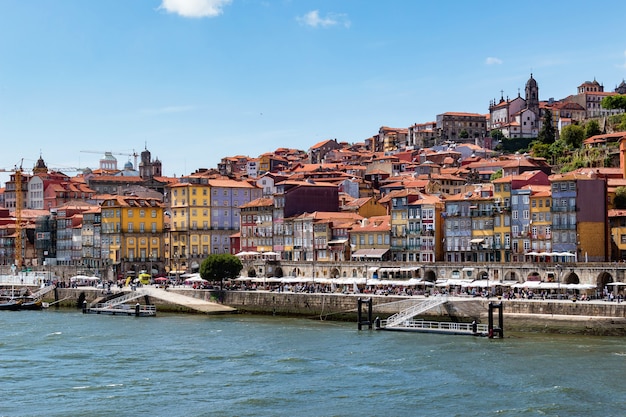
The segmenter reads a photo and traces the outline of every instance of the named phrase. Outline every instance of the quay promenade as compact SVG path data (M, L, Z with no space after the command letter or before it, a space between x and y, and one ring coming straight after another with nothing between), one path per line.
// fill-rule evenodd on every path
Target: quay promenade
M595 300L582 301L569 299L507 299L495 297L466 296L448 296L448 302L419 316L425 320L464 321L486 323L489 302L503 302L505 327L509 331L522 331L604 335L626 335L626 302ZM318 320L356 320L358 298L372 298L374 317L385 318L428 298L426 295L331 293L298 292L257 289L253 290L206 290L175 286L167 291L198 299L216 302L235 309L240 313L306 317ZM80 299L90 302L103 295L103 290L89 287L75 288L59 288L48 293L45 300L54 306L76 308ZM159 312L198 312L188 308L151 297L147 302L156 305Z
M361 278L368 281L377 279L381 280L408 279L414 278L433 283L449 280L461 279L470 280L487 280L504 283L523 283L529 281L535 281L547 283L584 285L602 290L613 283L626 283L626 263L610 262L595 263L577 262L537 262L515 263L448 263L444 262L428 263L393 262L310 262L278 261L258 259L244 261L241 275L245 277L292 277L312 281L319 278ZM615 293L620 287L613 287Z

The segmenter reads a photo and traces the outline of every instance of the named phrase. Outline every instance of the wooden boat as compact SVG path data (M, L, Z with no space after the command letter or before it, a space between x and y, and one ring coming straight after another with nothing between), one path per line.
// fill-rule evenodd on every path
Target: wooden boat
M0 310L9 310L14 311L19 310L22 303L22 300L9 299L7 300L2 300L0 303Z
M40 310L44 308L44 304L41 299L37 299L37 300L32 299L30 300L22 300L22 301L19 305L19 310Z

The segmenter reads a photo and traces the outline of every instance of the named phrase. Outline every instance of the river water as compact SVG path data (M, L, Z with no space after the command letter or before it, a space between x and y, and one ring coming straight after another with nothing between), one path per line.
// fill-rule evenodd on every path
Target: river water
M221 316L161 314L155 318L85 315L77 311L52 309L45 311L0 311L0 324L4 332L0 344L1 416L428 416L621 416L626 414L626 346L624 338L507 333L504 340L444 335L358 330L356 324L277 317L233 315Z

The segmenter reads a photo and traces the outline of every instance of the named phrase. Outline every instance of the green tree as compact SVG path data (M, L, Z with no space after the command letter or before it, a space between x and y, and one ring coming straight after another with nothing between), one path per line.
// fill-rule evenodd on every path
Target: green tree
M538 141L534 141L531 147L531 152L534 157L543 158L550 162L552 158L551 147L549 144L545 144Z
M615 208L620 209L626 209L626 187L621 186L623 187L617 187L615 192L614 203Z
M490 178L491 181L501 178L502 178L503 174L503 170L501 169L499 169L499 170L493 173Z
M229 254L211 254L201 264L199 272L202 278L211 281L220 281L220 289L223 289L223 279L231 279L238 276L243 267L241 260L236 256Z
M550 110L546 110L544 116L541 129L538 134L538 140L545 144L552 144L556 139L556 131L553 124L552 112Z
M464 129L459 133L459 137L462 138L466 139L469 138L469 134L467 130L465 129Z
M580 148L585 137L585 131L581 126L577 125L566 125L562 130L560 139L564 142L571 148L575 149Z
M622 109L626 111L626 95L615 95L611 96L607 96L601 100L601 106L605 109Z
M601 130L599 124L597 120L591 120L586 124L585 129L585 138L589 138L593 136L601 134Z
M497 141L501 141L504 139L504 135L501 130L497 129L495 129L490 132L490 135L493 139Z

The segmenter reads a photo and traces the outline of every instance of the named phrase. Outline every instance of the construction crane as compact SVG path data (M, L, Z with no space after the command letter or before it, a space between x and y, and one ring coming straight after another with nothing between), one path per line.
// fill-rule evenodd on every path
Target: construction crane
M23 177L22 179L23 169L22 167L23 159L19 162L19 166L16 165L15 168L10 170L6 169L0 169L0 172L9 172L14 173L15 191L15 243L14 247L15 267L19 270L22 268L24 255L23 252L23 229L22 212L24 201L24 196L22 191Z
M15 244L15 265L18 271L22 269L23 258L22 219L23 198L22 189L22 159L19 166L15 168L15 179L16 203L15 216L16 220L15 229L16 233Z
M135 170L138 169L137 162L137 157L140 155L134 151L131 153L116 152L108 151L99 151L83 150L79 152L86 153L91 153L103 155L107 154L116 155L121 155L131 157L135 158L134 159L134 165L133 167Z

